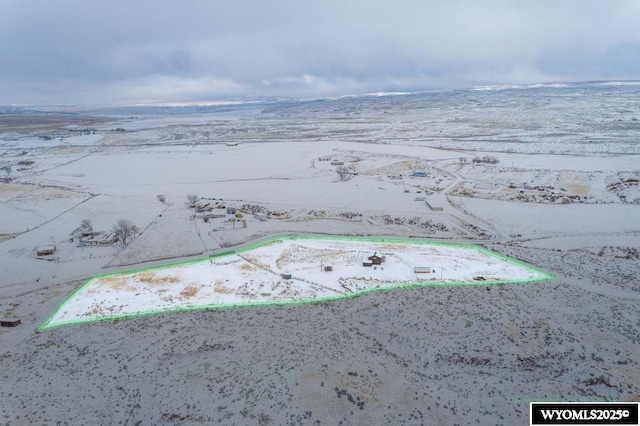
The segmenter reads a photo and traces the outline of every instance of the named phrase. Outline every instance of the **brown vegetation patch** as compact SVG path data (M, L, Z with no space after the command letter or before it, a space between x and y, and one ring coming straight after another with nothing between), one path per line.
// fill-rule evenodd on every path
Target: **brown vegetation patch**
M247 262L256 267L264 270L271 271L271 266L260 261L259 261L257 257L244 254L242 255L238 255Z
M180 293L181 296L186 298L190 298L196 295L200 290L200 288L193 286L186 286Z
M12 193L26 191L34 188L34 186L28 185L16 184L12 184L0 183L0 193Z
M370 176L374 175L385 175L402 173L407 172L418 169L424 169L427 165L426 161L411 160L407 160L394 163L390 165L380 167L364 171L359 174L364 175Z
M98 307L94 307L94 308L87 312L84 312L82 315L86 317L90 317L103 314L103 312L102 308Z
M144 272L146 273L139 274L138 278L141 283L154 285L173 284L179 283L181 281L176 277L168 276L160 277L154 272Z
M348 371L346 375L340 375L339 380L340 387L335 388L336 393L339 398L344 398L362 410L366 402L380 404L379 393L384 384L380 379L371 376L367 374L360 374L354 371Z
M590 185L588 178L585 176L575 176L573 180L567 183L568 188L570 193L576 195L583 196L587 196L589 191Z
M222 280L216 280L214 288L214 292L219 293L226 294L230 294L234 292L234 289L225 286Z
M115 290L121 290L129 286L129 282L126 277L116 276L114 277L106 277L102 278L97 281L100 284L110 287Z

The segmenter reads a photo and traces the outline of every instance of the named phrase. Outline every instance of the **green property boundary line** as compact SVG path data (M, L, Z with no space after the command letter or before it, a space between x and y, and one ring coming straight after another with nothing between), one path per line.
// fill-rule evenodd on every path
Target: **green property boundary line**
M93 276L71 293L45 321L36 330L42 331L66 325L99 322L109 320L117 320L166 313L203 310L238 308L242 307L300 305L335 301L353 298L376 292L386 292L395 290L428 287L479 286L517 284L526 284L556 279L555 275L523 262L503 255L472 243L461 243L434 241L425 239L418 239L383 237L345 236L310 234L287 234L276 236L235 249L183 262L170 263L156 266L102 274ZM97 280L104 278L122 276L151 271L185 266L212 260L218 258L235 255L256 249L277 242L282 242L286 240L319 240L342 241L358 241L376 243L387 243L410 244L472 249L537 274L538 278L506 280L446 282L434 281L420 281L384 287L365 289L342 295L300 300L265 301L166 308L139 312L84 319L77 319L50 324L51 322L66 305L80 292Z

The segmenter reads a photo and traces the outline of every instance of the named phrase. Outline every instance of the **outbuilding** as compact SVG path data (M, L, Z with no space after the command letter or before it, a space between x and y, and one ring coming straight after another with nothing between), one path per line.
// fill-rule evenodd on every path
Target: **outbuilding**
M36 251L37 256L45 256L52 255L54 254L56 250L56 246L54 245L45 245L47 246L42 246L37 248L37 253Z
M375 251L373 255L368 257L367 259L374 265L380 265L384 262L385 258L384 256L381 256L376 253Z
M96 232L90 237L81 239L81 245L86 246L108 246L114 244L118 239L114 232Z
M0 326L3 327L15 327L21 324L21 320L20 319L8 318L6 319L4 319L0 320Z

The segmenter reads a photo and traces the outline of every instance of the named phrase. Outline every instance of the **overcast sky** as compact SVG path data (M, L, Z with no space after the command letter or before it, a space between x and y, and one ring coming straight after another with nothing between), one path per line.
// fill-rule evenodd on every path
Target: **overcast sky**
M387 91L405 91L485 85L594 80L640 80L640 0L550 0L458 1L380 0L108 0L97 1L63 0L0 0L0 104L46 103L51 104L82 104L202 101L249 96L275 96L305 98Z

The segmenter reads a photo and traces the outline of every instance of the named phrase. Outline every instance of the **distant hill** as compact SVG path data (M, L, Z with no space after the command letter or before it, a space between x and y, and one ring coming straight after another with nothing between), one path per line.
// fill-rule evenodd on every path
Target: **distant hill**
M47 112L39 111L28 109L22 107L10 106L0 106L0 115L39 115L48 114Z

